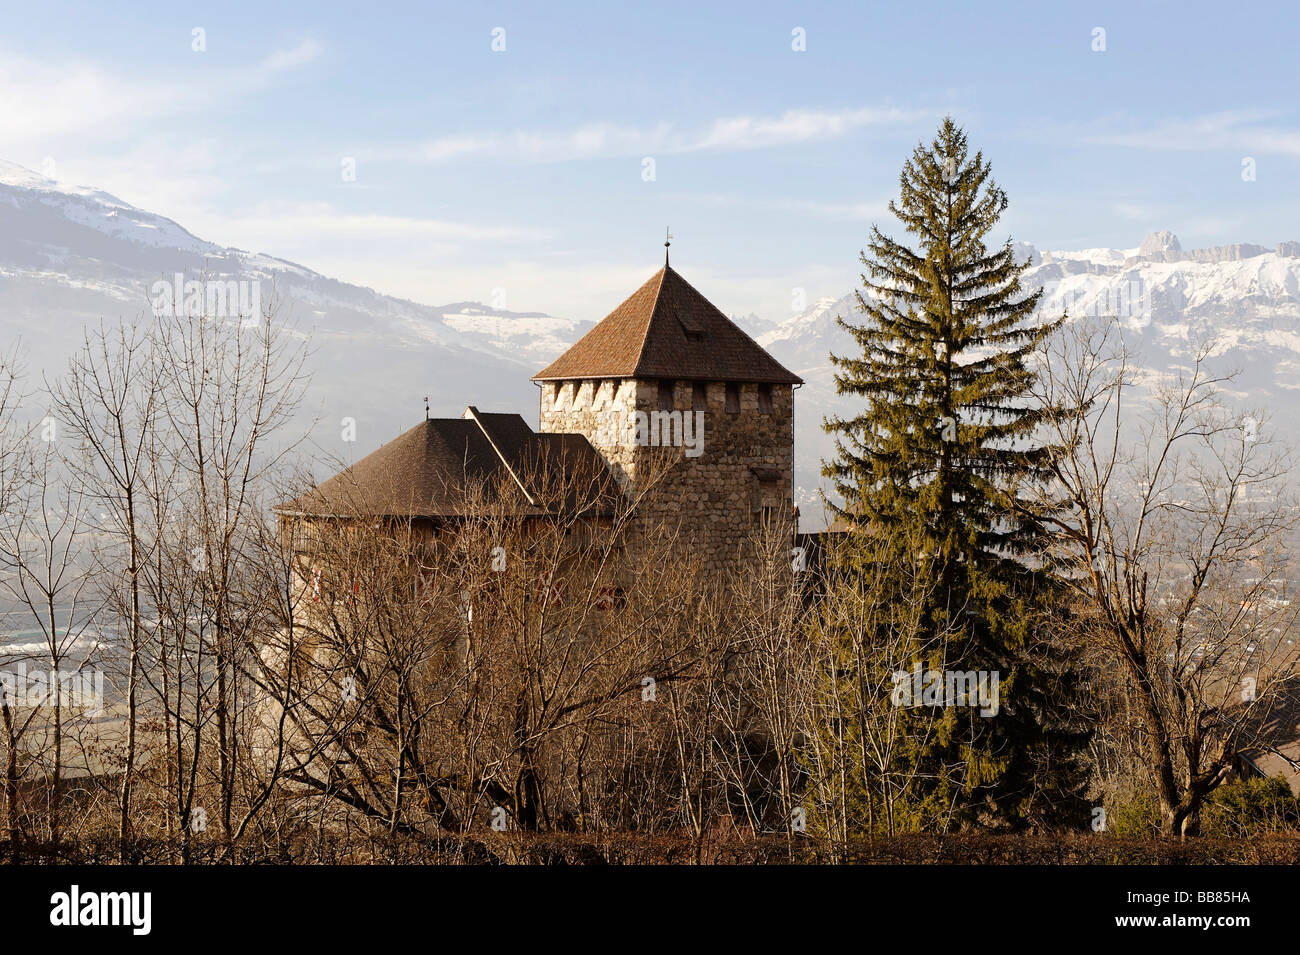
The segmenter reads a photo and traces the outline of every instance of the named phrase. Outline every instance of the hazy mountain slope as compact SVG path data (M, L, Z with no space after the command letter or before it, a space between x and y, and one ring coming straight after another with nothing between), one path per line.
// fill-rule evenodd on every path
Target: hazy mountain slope
M1096 249L1073 252L1041 252L1021 243L1018 256L1033 262L1026 284L1044 286L1041 314L1083 316L1117 315L1124 326L1126 339L1150 374L1167 372L1185 363L1193 344L1212 336L1217 341L1216 364L1241 371L1234 397L1244 409L1271 411L1279 425L1300 411L1300 243L1284 242L1271 249L1245 244L1184 252L1172 233L1153 233L1137 250ZM824 415L852 412L853 404L836 396L827 353L852 354L855 346L850 336L836 325L837 315L858 321L854 296L851 292L838 299L822 299L804 312L757 336L760 343L809 383L796 393L796 482L805 505L814 501L819 461L834 451L819 425Z
M285 260L222 247L196 237L171 220L143 211L101 191L49 182L31 171L0 161L0 345L22 338L32 376L58 371L86 325L146 313L154 284L180 273L260 282L267 298L274 292L300 327L314 335L308 411L320 419L313 436L322 453L355 459L402 432L421 416L426 393L435 414L456 415L470 402L485 410L515 411L534 421L538 393L528 378L583 334L591 323L526 312L507 312L469 301L431 308L335 280ZM1192 343L1216 335L1222 364L1242 370L1238 398L1253 409L1272 408L1281 422L1300 412L1300 242L1284 242L1273 248L1245 244L1185 251L1171 232L1149 235L1138 248L1041 252L1021 243L1017 254L1033 263L1027 281L1045 286L1044 315L1120 315L1129 340L1151 374L1167 371L1185 361ZM834 319L855 314L853 294L822 300L781 323L750 314L736 320L806 383L796 394L796 495L807 519L818 519L819 461L833 451L820 426L824 415L853 409L835 395L828 352L851 353L853 342ZM343 417L357 418L357 443L342 444L339 423Z
M538 396L528 377L584 333L589 324L532 313L511 313L475 303L457 303L443 308L423 306L328 278L292 262L218 246L195 237L171 220L143 211L101 191L50 182L24 168L0 161L0 343L21 340L30 374L58 372L86 325L147 314L156 282L170 282L179 271L189 280L203 273L214 279L259 282L263 302L275 297L299 328L312 331L314 377L307 405L321 420L314 437L323 449L346 457L363 454L409 427L422 414L427 393L435 414L456 415L470 402L486 410L534 411ZM357 418L357 444L341 443L339 422L344 416Z

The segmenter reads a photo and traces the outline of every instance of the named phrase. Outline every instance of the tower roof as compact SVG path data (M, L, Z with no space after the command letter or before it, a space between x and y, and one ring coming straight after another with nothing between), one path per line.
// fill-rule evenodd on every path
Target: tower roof
M612 508L615 490L606 464L583 434L534 432L518 414L480 412L470 405L461 418L432 418L424 421L301 496L276 508L282 513L321 516L353 516L452 517L464 514L466 490L477 484L484 485L507 474L524 493L530 512L545 513L537 488L528 485L543 471L572 478L567 487L592 489L604 510Z
M785 368L667 264L634 293L550 365L532 377L536 381L593 378L651 378L801 384L803 380Z

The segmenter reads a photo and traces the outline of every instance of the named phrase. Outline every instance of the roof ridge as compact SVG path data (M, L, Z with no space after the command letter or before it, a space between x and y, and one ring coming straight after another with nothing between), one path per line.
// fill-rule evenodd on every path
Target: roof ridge
M542 455L552 439L559 441L559 461L564 477L608 473L608 465L585 435L570 432L538 435L519 414L482 412L473 406L459 418L427 418L327 479L313 484L293 499L274 505L276 513L286 516L347 518L362 516L388 516L430 518L473 516L462 490L480 481L514 481L526 495L517 513L526 514L545 508L543 488L531 493L519 478L526 476L534 451Z
M659 283L656 288L654 297L644 331L633 367L634 375L641 370L646 354L650 340L650 330L653 325L663 291L664 281L668 272L672 271L670 266L666 263L658 272Z
M508 461L486 426L479 416L479 411L475 406L469 405L465 413L477 426L509 474L524 494L530 505L537 506L537 501Z
M802 379L787 368L669 264L655 271L636 291L531 379L536 382L571 380L579 378L683 378L696 380L755 381L796 385Z

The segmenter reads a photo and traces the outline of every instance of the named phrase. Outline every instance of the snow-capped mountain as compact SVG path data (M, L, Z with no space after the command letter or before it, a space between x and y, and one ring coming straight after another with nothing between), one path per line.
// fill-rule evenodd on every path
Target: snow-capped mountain
M313 437L321 451L346 459L359 457L402 432L422 413L426 393L435 414L456 415L471 401L485 410L517 411L530 418L538 396L528 378L581 336L592 323L527 312L509 312L471 301L429 307L332 279L289 261L220 246L196 237L172 220L147 212L102 191L52 182L27 169L0 161L0 346L21 340L32 377L58 373L87 325L143 315L161 282L167 286L177 274L259 283L313 339L312 382L305 410L320 418ZM1044 286L1043 314L1118 315L1145 368L1159 372L1184 362L1193 343L1215 336L1223 364L1242 370L1237 398L1252 409L1272 409L1278 421L1300 412L1300 242L1184 250L1171 232L1156 232L1135 248L1047 252L1019 242L1016 256L1031 263L1027 284ZM820 426L824 416L854 411L835 394L829 353L852 354L853 341L835 322L855 315L854 294L822 299L784 322L747 314L734 319L805 382L796 399L796 496L812 526L817 526L820 461L834 450ZM357 419L357 442L343 445L339 423L344 416Z
M312 332L312 383L305 409L322 419L313 438L326 452L346 458L363 455L410 426L423 412L426 393L435 414L458 415L471 400L486 410L531 411L538 396L528 377L583 334L590 323L463 302L440 307L425 306L338 281L282 259L223 247L197 238L174 221L139 209L105 192L52 181L15 164L0 162L0 342L21 341L28 371L38 382L42 373L57 375L88 324L134 318L147 312L157 291L172 285L178 272L187 280L203 275L218 282L255 283L263 304L272 295L299 329ZM341 418L357 419L356 445L341 444Z
M1044 316L1116 316L1124 327L1125 340L1146 370L1162 373L1183 364L1196 344L1213 337L1217 367L1239 371L1232 397L1245 409L1270 411L1277 422L1300 412L1300 242L1284 241L1272 248L1247 244L1184 251L1174 233L1161 231L1148 235L1138 248L1043 252L1023 243L1016 244L1017 259L1031 263L1024 285L1045 289L1039 309ZM758 335L757 340L808 383L797 393L796 480L806 504L814 501L818 462L833 452L832 443L819 427L822 416L853 411L853 406L836 396L828 353L853 354L855 346L849 334L837 326L836 317L858 321L853 292L836 299L822 298L807 310Z

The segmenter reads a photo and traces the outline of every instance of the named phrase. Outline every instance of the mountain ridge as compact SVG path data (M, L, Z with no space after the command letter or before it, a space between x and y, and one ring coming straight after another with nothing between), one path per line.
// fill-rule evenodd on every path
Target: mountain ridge
M332 278L291 260L219 245L197 237L171 219L143 210L101 190L53 181L13 163L0 161L0 325L10 341L21 339L31 370L58 371L85 326L106 318L133 318L150 310L155 283L172 282L175 274L224 282L257 281L265 302L273 292L296 323L312 331L316 376L308 398L326 421L358 420L356 447L341 445L338 426L318 426L312 437L319 446L350 459L363 454L404 430L422 409L426 392L439 413L455 415L475 399L485 409L516 411L538 400L529 376L582 334L591 323L528 312L513 312L476 302L426 305Z
M538 400L530 379L595 323L465 301L432 307L331 278L290 260L218 245L199 238L171 219L140 209L102 190L56 182L0 159L0 327L31 345L33 367L59 369L86 324L147 309L152 284L177 274L266 282L313 334L315 377L309 397L320 418L312 440L326 451L354 460L405 430L422 409L426 393L438 414L457 415L470 402L488 410L519 412ZM1248 242L1185 251L1174 232L1161 229L1129 249L1041 250L1026 242L1014 243L1017 259L1031 263L1024 282L1044 287L1041 315L1116 315L1150 374L1169 372L1186 359L1193 342L1216 335L1220 357L1241 367L1252 385L1248 396L1289 412L1300 412L1300 242L1285 239L1271 249ZM834 319L854 314L854 292L837 297L825 296L786 319L727 313L779 361L804 379L796 422L796 499L808 509L818 509L819 461L834 449L820 427L821 418L847 409L835 392L828 353L850 354L854 342ZM341 445L336 422L345 416L358 420L356 445Z

